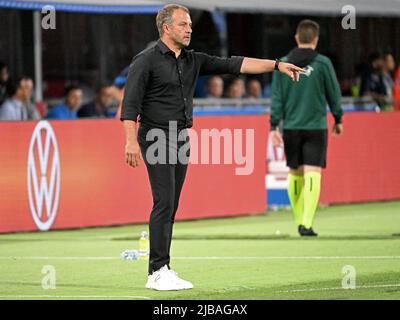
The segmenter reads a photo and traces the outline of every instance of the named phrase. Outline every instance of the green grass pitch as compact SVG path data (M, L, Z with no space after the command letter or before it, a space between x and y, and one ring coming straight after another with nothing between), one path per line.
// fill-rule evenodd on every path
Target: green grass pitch
M400 299L400 224L400 202L377 203L337 206L320 209L316 216L315 229L321 236L315 239L304 239L299 237L290 212L269 213L265 215L183 222L177 222L175 226L171 267L178 271L180 276L193 282L196 288L186 291L157 292L144 288L147 272L147 261L123 261L119 254L124 250L137 248L140 232L147 226L139 225L116 227L0 235L0 299L213 299ZM43 266L52 266L56 272L55 290L42 288ZM343 266L352 266L355 271L355 289L342 289Z

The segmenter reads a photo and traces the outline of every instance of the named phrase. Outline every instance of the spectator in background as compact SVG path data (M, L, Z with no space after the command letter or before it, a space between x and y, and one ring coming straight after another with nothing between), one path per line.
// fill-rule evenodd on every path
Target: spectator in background
M51 119L70 120L77 119L77 111L81 105L82 95L82 91L80 87L75 85L71 85L66 88L65 93L65 101L59 105L51 109L49 113L47 114L47 118Z
M111 112L115 105L114 102L114 97L113 90L112 86L108 85L104 85L99 88L97 92L97 96L95 100L87 104L82 106L79 110L77 114L79 118L90 117L98 117L105 118L115 116ZM114 112L115 114L115 109Z
M240 78L239 77L232 80L227 89L227 98L234 99L238 99L242 98L245 94L245 88L244 81Z
M10 84L8 70L7 66L2 62L0 62L0 106L2 105L9 96L10 90Z
M32 93L31 96L24 104L24 107L26 110L28 116L28 120L40 120L41 118L41 117L40 113L35 104L34 102L33 104L31 97L32 97Z
M31 78L24 76L19 78L12 93L12 97L7 99L0 108L0 120L20 121L27 120L36 120L41 118L37 110L31 100L33 92L33 82Z
M396 111L400 111L400 65L399 65L396 70L393 79L393 109Z
M364 74L362 78L360 93L360 96L369 96L373 98L381 109L386 105L386 90L383 78L384 59L382 54L378 53L372 53L369 58L370 64L367 70Z
M392 108L393 96L393 73L395 69L395 61L393 55L390 53L385 53L384 57L383 70L382 75L383 73L383 82L385 87L386 95L386 99L387 107L391 109Z
M260 82L256 79L252 79L248 81L247 85L247 89L248 97L254 99L258 99L262 98L262 88Z
M113 93L114 97L117 102L118 105L117 110L115 117L115 118L119 119L121 114L122 102L123 99L125 86L127 79L129 67L126 67L114 80L112 88L113 88Z
M210 77L207 83L207 89L208 93L207 98L222 98L224 90L224 82L221 76L216 75L211 77Z

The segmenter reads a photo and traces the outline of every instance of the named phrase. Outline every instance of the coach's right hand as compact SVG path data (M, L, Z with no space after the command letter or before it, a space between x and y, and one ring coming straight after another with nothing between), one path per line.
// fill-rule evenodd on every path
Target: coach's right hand
M139 161L142 160L142 157L139 144L137 143L132 143L128 142L125 147L125 160L128 165L135 168L135 167L139 166Z
M273 146L276 147L283 145L283 140L281 135L279 131L277 130L272 130L271 132L270 130L270 135Z

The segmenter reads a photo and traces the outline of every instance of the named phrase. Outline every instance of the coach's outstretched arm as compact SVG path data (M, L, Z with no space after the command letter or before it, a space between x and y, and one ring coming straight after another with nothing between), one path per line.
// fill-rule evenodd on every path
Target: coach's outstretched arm
M286 74L290 77L295 81L299 81L299 73L305 71L305 70L296 66L292 64L279 61L270 60L266 59L260 59L245 57L241 66L240 73L249 74L256 74L270 72L274 71L276 65L280 72Z

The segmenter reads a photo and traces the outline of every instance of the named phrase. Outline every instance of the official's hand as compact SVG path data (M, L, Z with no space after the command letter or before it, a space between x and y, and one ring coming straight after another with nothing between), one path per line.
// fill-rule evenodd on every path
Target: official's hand
M125 147L125 160L128 165L135 168L135 167L139 166L139 161L142 160L142 157L139 144L137 143L127 143Z
M270 135L273 146L276 147L283 145L283 140L281 135L279 131L278 130L274 130L270 132Z
M293 81L299 81L300 77L300 72L305 72L305 70L294 65L289 63L281 62L280 62L278 66L280 72L287 74Z
M334 124L332 131L333 132L333 136L339 136L343 134L343 125L341 124Z

